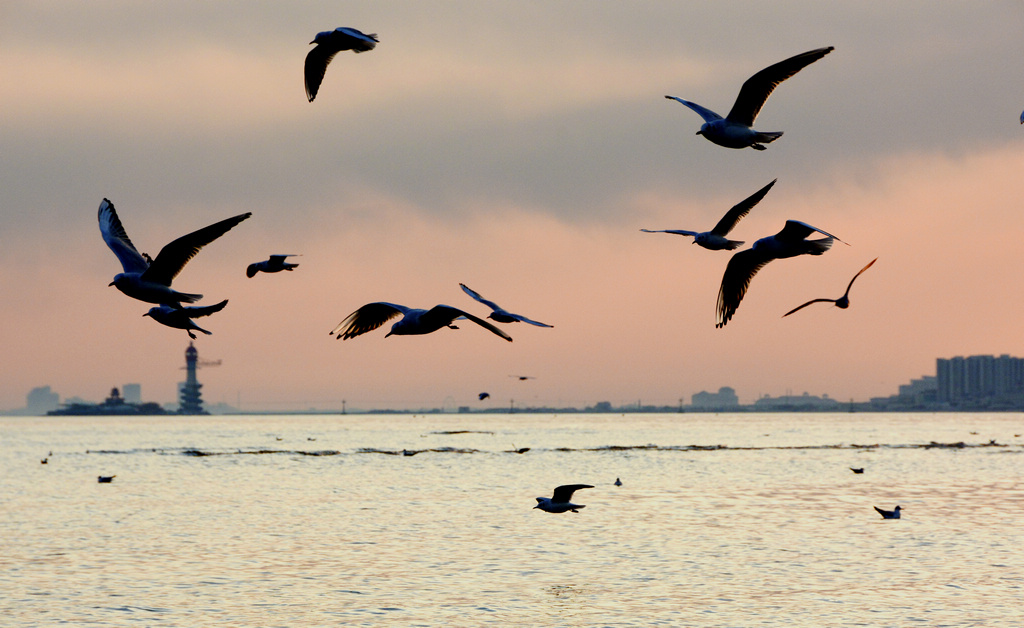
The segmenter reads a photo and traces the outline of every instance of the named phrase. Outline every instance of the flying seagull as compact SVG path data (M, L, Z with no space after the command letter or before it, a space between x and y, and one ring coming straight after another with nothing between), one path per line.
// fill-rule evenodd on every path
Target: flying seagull
M348 27L340 27L332 31L319 32L309 44L318 44L307 55L304 66L305 88L308 101L312 102L315 98L326 72L327 66L338 52L349 50L359 53L374 49L379 40L376 34L365 34L356 29Z
M143 314L166 326L186 330L190 338L197 339L191 330L196 330L211 336L211 332L201 328L193 322L193 318L208 316L222 310L229 301L225 300L214 305L202 307L181 307L177 308L166 305L152 307L147 313Z
M490 397L490 394L486 392L482 392L478 394L478 399L481 401L486 399Z
M797 307L782 316L785 317L790 315L811 304L821 302L830 302L835 304L835 306L841 309L845 309L849 307L849 292L853 284L857 277L873 265L878 258L875 258L859 271L850 281L844 295L837 299L818 298L807 302Z
M155 259L140 253L130 240L118 217L113 204L105 197L99 207L98 214L99 226L103 239L122 264L124 272L117 274L109 285L115 286L127 296L146 302L180 307L181 302L193 303L202 298L202 295L177 292L170 287L173 279L179 274L187 262L193 258L202 248L251 216L249 212L218 222L181 237L164 246Z
M492 312L487 317L497 322L504 323L513 323L521 321L532 325L544 327L553 327L553 326L532 320L522 315L512 313L502 308L495 303L484 298L479 294L464 284L459 283L464 292L479 302L491 308Z
M411 308L396 304L384 302L375 302L364 305L348 316L329 333L343 340L355 337L379 327L389 320L399 315L403 317L393 324L391 329L385 337L392 335L419 335L431 333L445 327L453 327L452 322L461 317L465 317L510 342L512 338L490 323L464 311L447 305L437 305L428 310Z
M876 506L873 508L885 519L900 519L900 514L901 508L898 504L893 511L889 511L881 509Z
M276 254L270 256L268 260L258 262L249 264L246 270L246 274L248 278L254 277L258 272L273 273L284 271L291 271L299 265L296 263L289 263L285 261L287 257L296 256L295 254Z
M716 327L721 328L732 318L753 278L760 269L771 261L805 254L821 255L831 247L834 240L842 240L822 230L800 221L788 220L780 233L757 240L751 248L734 254L727 265L720 288L717 301L717 322ZM807 236L816 232L824 234L826 238L815 240L806 240Z
M581 489L593 488L593 485L577 484L559 486L554 489L553 498L539 497L536 498L538 504L534 507L550 513L563 513L569 511L578 513L577 509L584 508L586 505L579 505L571 503L570 501L574 492Z
M653 233L668 233L695 237L693 243L710 250L733 250L745 243L741 241L729 240L726 236L736 225L757 203L761 201L777 180L776 179L730 209L711 231L699 232L680 230L655 230L641 229L642 232Z
M754 130L752 126L762 107L776 87L808 65L822 58L835 48L830 46L806 52L787 59L763 69L745 81L729 114L724 118L712 111L695 103L673 96L665 97L677 101L693 110L703 118L704 123L696 135L703 135L707 140L724 147L739 149L750 147L756 150L766 150L764 145L777 139L784 133L780 132L761 132Z

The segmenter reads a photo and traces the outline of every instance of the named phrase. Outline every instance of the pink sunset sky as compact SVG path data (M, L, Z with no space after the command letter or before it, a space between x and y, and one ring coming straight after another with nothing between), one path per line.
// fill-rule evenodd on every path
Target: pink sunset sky
M764 395L825 394L844 401L894 394L898 385L935 370L935 358L979 354L1022 355L1024 184L1024 7L1018 2L640 2L52 2L0 4L0 282L1 410L23 407L29 389L48 384L63 396L100 400L112 386L140 382L145 400L173 401L189 337L142 316L150 307L107 286L121 266L100 237L95 213L104 196L112 200L133 243L150 254L180 235L244 211L254 216L200 252L173 282L180 291L204 293L203 305L230 299L224 311L197 322L214 333L196 340L201 357L224 362L200 373L205 399L251 410L434 407L447 403L478 407L477 393L487 391L496 405L516 405L675 404L699 391L733 386L744 404ZM707 230L732 206L776 177L779 183L730 235L747 242L778 232L788 218L802 220L845 239L824 255L775 261L759 272L731 323L715 329L715 299L730 253L690 246L691 238L639 232L641 228ZM488 311L461 292L460 281L514 312L554 325L554 329L510 324L511 344L468 322L428 336L384 338L386 327L345 342L327 334L345 315L373 300L426 308L442 302L484 316ZM745 78L793 54L830 45L836 50L777 88L754 126L786 134L762 152L721 148L695 135L702 120L666 93L727 113ZM376 50L336 56L313 104L304 97L301 67L315 33L341 25L379 34ZM839 297L854 273L876 256L879 261L855 283L848 311L820 304L783 319L781 314L814 297ZM296 272L246 278L244 267L273 253L300 253Z

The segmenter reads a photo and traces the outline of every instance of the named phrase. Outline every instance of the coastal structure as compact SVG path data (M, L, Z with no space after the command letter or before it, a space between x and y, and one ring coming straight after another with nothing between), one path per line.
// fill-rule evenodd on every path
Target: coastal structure
M76 402L68 403L57 409L49 411L45 414L55 416L114 416L133 415L137 416L162 415L166 413L160 405L152 402L142 403L130 403L123 399L118 388L113 387L109 396L100 404Z
M203 408L201 393L202 384L198 383L196 372L199 363L197 351L191 341L185 353L186 363L186 379L181 387L178 414L191 415L201 415L208 414Z

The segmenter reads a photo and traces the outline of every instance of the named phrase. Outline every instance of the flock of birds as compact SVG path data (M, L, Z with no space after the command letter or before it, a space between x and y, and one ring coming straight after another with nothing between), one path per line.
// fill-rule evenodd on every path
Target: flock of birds
M194 331L211 334L193 321L224 310L227 300L208 306L189 306L202 298L201 294L179 292L170 286L189 260L203 248L251 216L250 212L228 218L183 236L164 246L155 258L139 252L129 238L110 200L104 198L97 213L102 238L124 268L110 284L131 298L154 304L144 315L168 327L183 329L195 340ZM802 53L766 67L744 82L730 112L724 117L696 103L674 96L665 96L695 111L704 121L697 135L726 148L766 151L766 145L777 140L784 133L759 131L752 127L762 107L778 85L834 50L831 46ZM717 328L723 327L733 317L756 273L771 261L805 255L822 255L837 241L847 244L834 235L800 220L787 220L781 232L756 240L750 248L734 254L726 265L717 300ZM387 335L423 335L445 328L457 329L456 321L468 320L511 343L512 338L498 326L460 308L444 305L421 309L388 302L375 302L359 307L329 333L345 341L376 329L398 316ZM377 34L366 34L354 28L344 27L316 34L304 65L305 90L309 103L315 99L330 63L339 52L350 50L357 53L373 50L379 41ZM640 229L649 233L667 233L693 237L693 243L712 251L739 249L745 242L727 238L731 230L773 189L775 179L730 209L710 231ZM594 487L583 483L558 486L551 497L537 497L537 508L550 513L577 512L585 506L570 502L575 491ZM485 317L497 323L506 324L521 322L540 327L553 327L504 309L462 283L462 291L492 311ZM271 273L294 270L299 264L286 261L295 254L274 254L266 260L249 264L245 273L250 279L260 272ZM849 293L854 281L876 262L877 257L857 272L839 299L813 299L787 312L784 317L817 302L830 302L842 309L849 307ZM891 512L875 508L885 518L899 518L900 506ZM100 476L99 482L108 483L114 476ZM823 238L807 239L814 234L822 234ZM490 395L481 392L481 401Z

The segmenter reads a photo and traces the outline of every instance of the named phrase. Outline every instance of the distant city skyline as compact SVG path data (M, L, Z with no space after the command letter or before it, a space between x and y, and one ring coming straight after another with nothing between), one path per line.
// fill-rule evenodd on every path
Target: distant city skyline
M835 398L826 393L812 395L805 391L799 394L786 393L778 396L762 395L749 404L741 404L734 388L727 386L720 387L716 392L698 391L689 395L689 403L684 403L685 396L679 397L677 404L644 404L640 398L635 403L619 401L599 400L588 406L580 407L542 402L533 403L512 399L504 406L473 404L442 404L411 409L452 412L500 411L522 411L527 408L557 408L596 409L600 411L653 408L699 411L761 410L766 411L793 410L839 411L852 409L864 411L986 409L1024 411L1024 358L1003 354L936 358L936 375L924 375L897 386L897 391L892 395L861 400ZM78 397L61 400L59 394L48 384L28 391L25 408L4 410L0 414L43 414L69 402L86 402ZM384 410L411 411L407 408L367 407L349 407L343 402L339 407L269 408L241 408L222 403L213 404L206 409L215 414L238 412L306 412L310 411L348 413L378 412ZM121 386L126 402L137 403L143 400L139 384L129 383ZM178 411L177 402L157 402L170 411ZM178 399L183 399L185 382L178 382Z

